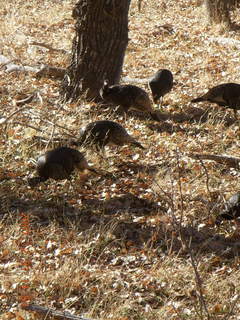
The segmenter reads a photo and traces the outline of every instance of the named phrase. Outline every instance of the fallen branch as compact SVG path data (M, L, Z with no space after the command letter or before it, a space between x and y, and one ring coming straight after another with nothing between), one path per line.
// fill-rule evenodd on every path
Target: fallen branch
M14 72L36 72L40 69L37 67L26 66L14 64L9 63L5 65L6 69L5 67L5 72L9 73Z
M63 79L66 69L64 68L56 67L47 65L35 66L31 67L33 66L20 65L12 62L20 62L20 60L18 59L9 60L9 59L2 55L0 55L0 69L5 69L5 72L9 73L14 72L31 72L36 73L37 78L38 77L46 77L58 79Z
M2 69L6 66L10 64L12 64L12 62L20 61L17 59L8 60L6 57L7 60L3 60L0 56L0 65L1 63L0 69ZM1 61L7 61L3 63Z
M36 312L42 314L47 317L47 316L51 316L55 318L55 319L64 320L94 320L80 316L76 316L72 315L68 312L64 312L56 311L55 310L50 308L44 307L38 305L30 304L31 305L23 306L21 308L27 311L31 311Z
M219 163L223 163L228 165L231 167L239 169L240 167L240 158L233 157L231 156L223 155L205 154L188 154L188 156L194 159L201 160L211 160L215 161Z
M25 127L29 127L29 128L33 129L42 133L42 132L46 132L45 131L32 125L16 121L15 121L10 124L20 125Z
M239 49L240 47L240 41L235 39L223 37L211 37L207 40L209 41L216 42L222 45L231 46L235 47Z
M67 128L63 126L48 120L47 118L46 120L44 119L41 120L50 124L60 128L66 131L70 132L71 131ZM77 136L70 133L66 133L65 131L65 135L66 135L72 138L77 138L75 137Z
M69 54L71 52L66 51L68 50L62 49L53 48L51 45L40 42L34 41L29 44L32 45L43 47L49 50L49 51L53 51L58 52L65 54Z

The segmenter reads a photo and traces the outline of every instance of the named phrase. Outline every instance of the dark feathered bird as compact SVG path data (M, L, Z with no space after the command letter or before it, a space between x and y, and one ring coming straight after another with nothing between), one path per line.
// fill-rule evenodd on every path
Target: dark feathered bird
M142 149L145 148L130 135L128 133L124 127L117 123L112 121L106 120L102 121L97 121L90 123L84 128L80 131L80 137L78 141L74 142L75 145L94 145L99 150L103 150L106 145L110 143L120 146L127 144L136 146Z
M38 176L28 180L30 186L34 187L39 183L47 180L51 178L55 180L59 180L68 179L74 170L75 169L82 171L87 169L96 173L95 169L91 168L88 164L82 153L77 150L71 148L65 147L61 147L48 151L39 157L37 161L37 172Z
M218 104L220 106L233 109L234 111L235 117L237 116L237 112L240 108L240 84L232 83L226 83L218 85L212 88L205 94L204 95L192 100L191 102L196 102L207 101Z
M163 99L164 95L171 91L171 90L173 86L173 77L172 72L166 69L159 69L155 74L149 81L149 86L151 90L153 98L154 103L158 103L161 97L163 101Z
M230 197L230 198L226 203L226 207L224 211L218 216L216 220L216 224L218 225L224 220L232 220L236 219L240 217L240 192L239 192Z
M105 80L103 86L100 91L100 94L103 100L107 102L122 106L126 114L130 108L149 113L153 119L157 121L159 120L152 106L152 103L146 91L139 87L134 85L115 85L109 86L108 82L109 81Z

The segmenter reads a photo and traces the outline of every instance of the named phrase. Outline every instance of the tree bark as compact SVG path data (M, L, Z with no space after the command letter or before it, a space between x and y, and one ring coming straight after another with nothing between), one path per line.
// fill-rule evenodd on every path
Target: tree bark
M225 23L229 25L230 25L230 21L229 8L228 1L224 0L206 0L205 2L208 14L209 21L212 23Z
M235 8L236 7L240 4L240 0L205 0L205 4L207 9L208 16L210 23L224 23L229 26L231 25L230 14L230 10Z
M125 52L128 42L128 15L130 0L79 0L75 6L72 15L76 19L75 30L75 36L73 40L71 64L68 68L62 83L61 90L62 101L73 101L82 96L88 100L98 101L100 98L99 92L105 79L108 79L110 84L119 83Z

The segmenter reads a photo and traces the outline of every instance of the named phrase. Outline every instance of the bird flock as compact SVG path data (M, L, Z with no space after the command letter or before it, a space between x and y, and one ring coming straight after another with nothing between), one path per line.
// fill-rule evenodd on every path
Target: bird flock
M28 179L29 186L34 187L41 183L50 179L58 180L69 179L75 169L81 171L88 170L98 174L98 171L90 166L82 153L75 149L68 147L60 147L48 151L37 159L36 172L37 170L37 176ZM146 149L132 136L131 136L123 126L116 122L107 120L102 120L89 123L86 127L81 129L80 135L77 141L72 141L72 145L78 146L93 147L99 152L103 152L106 145L111 143L118 146L131 145L142 149ZM138 86L132 85L109 85L109 81L105 80L100 91L100 96L105 102L122 107L126 118L129 109L134 109L146 113L155 121L159 121L159 117L147 92ZM208 92L192 100L192 104L205 101L215 103L219 106L227 108L233 109L235 117L237 118L237 112L240 108L240 84L232 83L224 83L211 88ZM154 103L162 107L164 96L172 90L173 86L173 76L172 72L166 69L159 69L150 79L148 84L152 94L152 98ZM240 192L230 198L226 205L226 209L217 217L216 224L219 225L222 220L230 220L240 217Z

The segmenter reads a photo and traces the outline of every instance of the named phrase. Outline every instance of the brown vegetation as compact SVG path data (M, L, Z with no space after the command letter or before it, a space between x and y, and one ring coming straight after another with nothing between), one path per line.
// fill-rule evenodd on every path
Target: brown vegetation
M135 320L222 319L237 320L240 314L239 289L240 275L239 266L240 260L239 231L233 222L224 221L218 228L214 221L224 206L224 202L240 189L239 168L226 161L219 162L199 156L207 154L240 158L239 143L239 124L232 115L232 111L204 101L196 108L190 101L213 86L227 82L239 82L239 51L237 47L240 36L235 30L230 32L221 27L210 27L205 21L205 8L198 5L198 0L141 1L141 13L138 12L137 1L132 0L130 15L130 39L124 64L123 76L147 80L134 83L150 93L147 84L149 77L162 67L172 71L175 83L171 92L164 97L163 112L159 112L163 121L155 122L139 112L129 112L126 118L108 106L84 102L60 104L58 100L60 81L41 77L36 78L32 72L6 72L4 64L0 70L0 216L0 319L38 319L37 315L21 309L20 302L29 302L93 319ZM32 66L43 64L64 68L68 65L74 24L71 14L73 1L67 0L21 1L2 1L0 8L0 40L1 54L17 64ZM34 159L47 150L56 147L56 137L73 138L77 136L80 128L93 121L106 119L116 121L124 126L130 134L144 145L145 150L123 146L107 146L105 160L91 150L85 150L87 163L110 173L101 176L87 173L73 176L73 188L64 181L43 183L34 189L27 186L27 177L35 171ZM60 50L51 50L47 47L32 45L34 41ZM224 44L215 39L226 39ZM36 139L37 134L46 139ZM234 20L240 23L236 14Z

